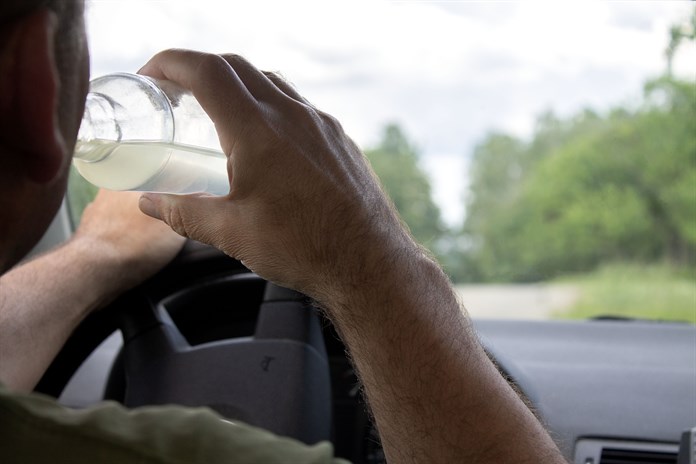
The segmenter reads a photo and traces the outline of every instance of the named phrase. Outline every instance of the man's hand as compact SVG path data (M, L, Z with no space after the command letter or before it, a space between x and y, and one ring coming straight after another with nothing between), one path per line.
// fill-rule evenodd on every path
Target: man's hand
M262 72L237 55L215 55L178 50L159 53L139 71L154 78L171 80L191 90L215 123L223 150L227 154L231 193L226 196L145 194L139 203L143 211L166 222L180 234L217 247L269 280L301 291L323 301L348 291L350 287L362 284L360 277L371 267L403 249L413 252L417 247L403 227L360 150L349 138L335 119L312 106L286 82L274 74Z
M120 293L140 283L154 274L171 261L180 250L185 239L171 230L168 226L143 214L137 206L141 194L137 192L118 192L106 190L100 190L92 203L87 206L75 235L72 240L91 249L91 252L99 256L103 266L112 266L117 277L113 291Z
M70 240L60 247L13 269L0 278L0 380L12 389L31 390L73 330L89 312L105 305L121 293L140 283L166 265L181 249L184 239L165 225L142 214L137 207L139 193L101 191L85 211L77 232Z

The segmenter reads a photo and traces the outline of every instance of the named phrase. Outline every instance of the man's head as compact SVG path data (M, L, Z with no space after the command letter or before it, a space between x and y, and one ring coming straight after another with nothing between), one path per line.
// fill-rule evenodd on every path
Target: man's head
M83 0L4 0L0 5L0 274L12 266L29 251L45 231L60 205L66 186L71 156L83 110L89 77L87 44L85 37Z

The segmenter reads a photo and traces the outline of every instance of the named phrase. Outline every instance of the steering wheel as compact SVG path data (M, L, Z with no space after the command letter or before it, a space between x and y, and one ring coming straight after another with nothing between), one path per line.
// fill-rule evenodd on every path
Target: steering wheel
M210 407L228 419L242 421L309 444L331 439L331 386L329 366L319 315L305 296L265 281L231 258L211 247L189 240L173 262L150 280L124 294L105 308L91 314L79 325L36 387L36 391L58 397L76 370L99 344L117 329L122 332L124 344L112 368L106 391L106 398L118 400L128 407L159 404L174 404Z

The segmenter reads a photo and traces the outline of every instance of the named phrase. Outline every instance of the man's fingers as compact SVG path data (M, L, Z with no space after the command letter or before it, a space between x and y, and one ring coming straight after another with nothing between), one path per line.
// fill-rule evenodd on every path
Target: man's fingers
M227 61L257 100L262 101L275 102L282 98L289 97L294 100L306 104L310 103L283 77L280 74L268 71L262 71L257 68L242 56L234 54L223 54L221 57Z
M171 80L192 91L197 99L200 93L202 98L211 94L215 97L219 96L220 91L228 88L214 85L201 85L201 81L210 77L229 79L239 86L243 87L243 91L235 98L250 97L258 101L273 101L288 96L299 101L304 100L301 96L277 75L272 77L258 69L242 56L234 54L228 54L218 55L194 51L178 49L170 49L157 54L145 65L141 68L139 72L155 78Z
M155 195L149 194L142 194L139 200L139 207L141 211L145 214L158 220L162 220L160 212L159 199Z
M244 84L258 101L272 102L276 102L289 96L284 90L279 88L266 72L262 72L242 56L234 54L223 54L221 56L235 71Z
M262 115L261 110L255 98L237 73L224 58L218 55L186 50L172 49L158 53L140 69L139 73L158 79L170 80L191 91L215 124L224 146L230 146L247 131L249 125L255 124Z
M295 88L291 83L286 80L283 76L275 72L263 71L263 74L279 89L288 96L299 102L307 105L311 105Z
M139 206L142 212L154 218L161 220L170 226L174 231L183 236L191 239L212 245L229 253L234 251L234 245L228 241L237 235L233 229L236 222L234 207L226 197L212 196L203 194L179 195L144 193L140 199Z

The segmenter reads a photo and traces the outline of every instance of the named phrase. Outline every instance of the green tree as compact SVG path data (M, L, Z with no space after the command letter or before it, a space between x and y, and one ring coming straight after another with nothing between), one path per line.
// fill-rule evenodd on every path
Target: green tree
M468 200L466 207L467 215L463 230L464 236L469 239L463 243L467 248L458 259L460 266L450 265L455 269L454 274L459 277L491 279L492 275L504 271L494 261L495 236L502 220L518 196L527 165L525 158L525 144L517 138L502 133L490 133L474 150L469 173L470 178ZM469 267L468 273L463 267Z
M676 53L681 44L686 40L696 40L696 9L695 7L688 22L674 25L670 28L669 35L669 42L665 52L667 67L667 76L672 77L673 60Z
M696 83L664 78L646 84L645 104L637 110L618 107L603 117L586 110L564 121L544 115L531 142L527 144L501 142L508 139L500 135L491 136L478 148L473 160L472 198L464 228L473 243L470 257L488 280L542 280L566 273L590 270L603 263L617 261L668 261L675 265L693 265L696 259L696 110Z
M402 219L409 228L417 241L432 251L437 255L437 245L446 230L442 222L440 210L432 199L432 190L429 178L419 164L419 154L417 149L408 139L400 127L395 124L389 124L384 129L381 140L376 147L364 151L385 190L394 203Z
M696 265L696 81L678 81L671 75L671 64L676 51L685 40L696 40L696 12L695 8L688 23L670 29L666 76L646 83L644 99L638 107L620 105L603 116L589 109L562 120L549 111L539 116L533 137L526 143L503 134L489 134L475 149L470 171L471 189L463 231L467 248L465 261L485 280L514 280L523 281L547 279L566 273L591 270L603 264L619 261L664 262L679 267Z

